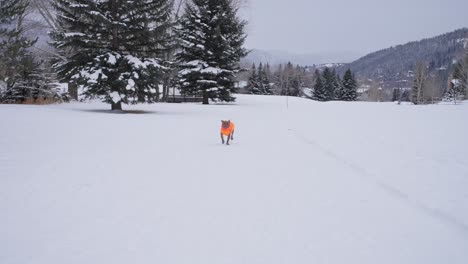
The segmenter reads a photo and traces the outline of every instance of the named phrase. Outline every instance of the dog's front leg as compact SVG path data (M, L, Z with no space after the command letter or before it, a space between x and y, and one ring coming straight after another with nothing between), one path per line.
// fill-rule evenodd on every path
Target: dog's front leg
M224 137L222 133L220 133L221 138L222 142L223 145L224 143Z
M229 145L229 140L230 142L231 135L228 135L227 138L226 145Z

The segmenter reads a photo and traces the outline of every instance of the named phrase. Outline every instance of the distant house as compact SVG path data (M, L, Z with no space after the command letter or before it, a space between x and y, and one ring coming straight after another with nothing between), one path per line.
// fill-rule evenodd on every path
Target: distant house
M248 93L247 89L246 89L248 85L248 81L239 81L235 83L235 87L238 93L244 94Z

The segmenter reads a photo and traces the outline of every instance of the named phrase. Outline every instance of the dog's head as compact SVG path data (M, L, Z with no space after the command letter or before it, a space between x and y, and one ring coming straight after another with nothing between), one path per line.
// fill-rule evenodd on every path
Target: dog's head
M222 127L226 129L228 129L230 126L231 121L229 120L227 121L221 120L222 124Z

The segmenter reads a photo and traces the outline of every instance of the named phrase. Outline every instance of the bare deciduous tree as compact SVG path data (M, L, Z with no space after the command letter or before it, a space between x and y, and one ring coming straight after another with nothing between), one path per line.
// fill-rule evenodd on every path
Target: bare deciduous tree
M55 29L56 27L56 21L55 16L52 10L51 0L30 0L31 2L31 8L33 8L39 12L42 17L44 21L51 29Z
M439 101L442 95L443 91L441 88L440 83L436 78L437 77L430 77L429 79L428 77L424 85L422 94L424 95L424 101L433 104Z

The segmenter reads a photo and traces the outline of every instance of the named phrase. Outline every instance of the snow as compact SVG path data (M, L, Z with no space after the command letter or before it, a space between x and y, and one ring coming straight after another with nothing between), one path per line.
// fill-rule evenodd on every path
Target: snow
M306 97L312 98L313 96L313 90L312 88L308 88L306 87L301 89Z
M117 59L120 58L120 55L116 54L113 54L109 53L108 55L107 62L111 65L115 65L117 63ZM119 56L116 56L117 55Z
M125 58L129 63L133 65L137 68L141 68L145 69L149 67L150 66L152 66L156 68L166 68L159 64L158 60L154 59L141 59L137 57L130 55L126 55Z
M73 78L77 78L82 77L87 79L89 83L98 83L99 78L103 79L107 79L108 78L102 71L102 69L98 69L92 68L91 69L87 68L82 70L81 70L79 74L74 76L73 77Z
M1 80L0 81L0 92L6 90L7 85L6 82L5 82Z
M246 81L240 81L236 83L236 87L239 88L244 88L248 86L248 82Z
M461 85L461 81L458 79L455 79L451 80L452 84L456 87L460 86Z
M113 115L106 104L92 103L37 106L0 105L0 123L4 124L0 143L0 263L16 264L107 263L164 263L168 264L271 263L350 263L368 264L380 263L439 263L468 264L468 126L466 122L468 104L415 106L390 103L319 103L304 99L279 97L239 95L236 104L203 105L195 104L165 104L124 106L134 113ZM231 146L221 145L219 136L220 120L232 119L237 126Z
M117 103L121 101L122 99L121 95L117 92L115 91L111 93L110 94L111 100L115 103Z
M201 70L200 72L202 73L213 74L215 75L226 72L230 72L227 70L215 67L208 67L206 68Z
M68 83L52 83L52 85L55 85L57 90L60 94L67 93L68 91Z
M72 32L68 33L64 33L64 36L67 37L82 37L87 36L83 33L77 32Z
M129 79L127 83L126 90L135 90L135 83L133 79Z
M186 65L189 66L198 66L200 65L207 66L206 62L199 60L192 60L194 61L187 62Z

